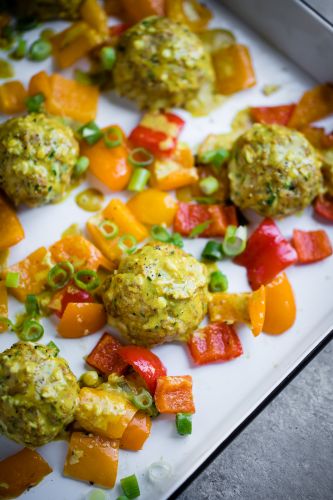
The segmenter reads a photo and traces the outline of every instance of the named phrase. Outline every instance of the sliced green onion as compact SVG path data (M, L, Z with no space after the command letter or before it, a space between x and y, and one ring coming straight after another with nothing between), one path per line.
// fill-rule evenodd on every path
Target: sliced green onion
M138 167L134 171L127 188L128 190L136 192L140 192L143 191L146 186L151 174L150 173L147 169Z
M5 286L9 288L17 288L19 285L20 278L20 274L17 272L8 272L5 279Z
M190 435L192 432L192 415L188 413L177 413L176 418L176 424L177 430L180 435Z
M57 264L49 271L48 276L48 283L51 288L55 290L62 288L68 284L74 273L74 268L70 261L64 261Z
M88 169L90 162L89 158L85 156L81 156L77 161L74 168L74 176L78 177L80 176Z
M150 393L145 389L141 389L141 391L137 394L133 395L131 399L133 403L138 409L143 410L150 408L153 402L153 399Z
M25 322L24 320L22 331L18 332L18 337L23 341L29 341L34 342L38 340L42 337L44 333L44 329L42 325L36 321L34 320L26 320Z
M115 63L116 59L116 52L114 48L112 47L103 47L100 52L100 57L102 66L104 70L111 70L113 67Z
M98 373L94 370L90 370L81 375L80 380L84 386L91 387L97 386L100 380Z
M194 238L200 235L209 227L212 222L212 220L208 220L204 222L200 224L199 224L193 228L189 235L189 238Z
M246 226L240 226L238 227L230 225L227 228L222 247L223 247L223 251L226 256L232 257L236 256L240 254L245 250L247 238L247 230Z
M227 291L228 287L228 280L226 276L220 271L214 271L210 276L209 286L209 290L212 292L223 292Z
M200 155L199 159L200 163L207 164L211 164L218 168L227 160L229 156L229 152L225 149L223 148L222 148L206 152L201 155Z
M109 127L104 133L104 142L107 147L111 149L116 147L122 144L123 142L123 137L122 133L119 128L113 127Z
M96 488L90 491L87 497L87 500L107 500L107 498L108 498L106 494L103 490Z
M155 240L163 242L170 242L172 238L171 234L164 227L160 225L153 225L150 231L151 237Z
M50 341L47 345L49 348L50 349L52 350L54 358L55 357L57 357L58 353L59 355L60 350L58 346L52 341Z
M133 235L129 234L125 234L119 239L118 246L122 251L128 254L131 254L135 252L137 247L136 248L137 241L135 237Z
M26 40L22 39L19 39L17 45L13 51L10 55L11 59L17 60L21 60L25 57L27 49L27 44Z
M51 54L52 52L52 44L47 40L43 39L39 39L34 42L33 43L30 47L28 55L30 60L35 61L43 61L48 58Z
M103 132L101 130L94 121L91 121L79 128L78 133L79 137L83 139L90 145L92 145L99 141L103 136Z
M143 148L137 148L133 150L132 150L128 158L128 161L135 167L143 167L148 166L152 164L154 160L154 155L150 153L147 149ZM144 158L142 159L136 159L137 156L142 157Z
M217 179L213 176L209 176L199 181L199 186L202 192L207 195L210 195L216 192L219 188L219 183Z
M209 241L208 241L203 250L202 254L202 258L213 261L222 260L223 256L222 244L218 242L211 240Z
M38 112L40 111L42 106L45 101L45 97L43 93L39 93L26 99L25 103L28 111L29 113L34 112Z
M140 496L140 490L138 482L135 474L132 475L124 478L120 479L121 486L126 496L130 499L132 499Z
M91 291L94 290L99 287L100 283L100 279L96 271L85 269L86 270L81 270L77 272L74 276L74 280L77 286L82 289L87 291Z
M148 476L150 481L154 483L157 483L164 480L170 476L172 472L172 468L171 465L163 460L160 460L162 461L152 463L149 467L148 470Z
M170 242L174 244L176 246L183 249L184 243L182 236L178 233L177 232L172 234Z
M26 312L29 317L36 318L39 314L39 306L38 301L36 295L28 294L25 302L25 306Z
M104 219L98 226L99 229L105 239L109 240L114 238L118 235L119 231L119 229L117 225L113 222L107 219Z
M4 316L0 316L0 332L1 332L9 330L15 331L15 326L12 321L8 318Z

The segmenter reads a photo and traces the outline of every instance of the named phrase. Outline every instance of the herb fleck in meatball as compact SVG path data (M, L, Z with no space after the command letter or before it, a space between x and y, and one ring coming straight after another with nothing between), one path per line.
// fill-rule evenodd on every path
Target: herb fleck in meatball
M19 342L0 354L0 433L17 442L29 447L36 447L47 443L54 439L74 418L74 413L77 405L79 388L75 377L69 368L67 363L64 359L54 357L54 351L46 346L38 344Z
M205 266L192 257L173 245L161 243L150 243L135 253L122 260L117 272L107 280L105 284L104 301L108 314L110 324L118 328L125 338L136 344L149 346L169 341L177 340L186 341L205 316L207 309L208 296L207 285L207 272Z
M242 209L250 208L264 216L283 217L304 209L322 190L321 162L314 148L301 133L278 125L268 125L256 124L237 140L233 148L231 160L229 164L229 175L232 201Z
M35 113L11 119L0 126L0 186L16 205L25 204L32 207L55 201L61 198L70 184L72 172L78 157L79 147L71 128L64 124L57 118Z
M214 75L210 59L200 39L185 26L162 17L151 17L143 20L125 32L120 38L117 53L117 59L113 71L115 87L118 93L136 101L140 108L160 109L162 108L177 107L194 108L194 102L203 89L210 90L213 86Z

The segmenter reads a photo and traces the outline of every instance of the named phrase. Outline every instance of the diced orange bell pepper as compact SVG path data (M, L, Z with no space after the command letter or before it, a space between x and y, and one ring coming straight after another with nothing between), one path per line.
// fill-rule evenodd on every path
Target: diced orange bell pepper
M256 85L256 79L255 75L249 50L246 46L237 44L236 44L217 50L212 56L213 63L216 75L216 86L217 90L220 94L229 95Z
M174 21L187 25L192 31L196 32L203 31L207 26L209 22L212 18L212 13L204 4L200 3L196 0L166 0L166 13L169 18Z
M128 450L135 451L141 450L145 442L150 435L151 427L151 419L146 413L142 411L138 411L128 425L124 432L120 441L120 448Z
M102 216L95 216L90 218L89 218L86 224L87 231L89 235L93 242L96 246L108 260L108 261L112 262L115 267L120 259L122 255L122 250L118 247L119 237L117 236L111 239L107 239L102 233L99 227L105 220Z
M104 184L113 191L121 191L125 189L129 182L132 172L132 168L128 160L129 151L125 139L123 131L117 126L111 126L120 131L123 136L123 142L121 145L111 148L107 147L103 139L100 140L95 144L91 146L84 141L81 142L81 154L88 157L90 161L89 167L90 171L94 175ZM107 127L105 130L111 127Z
M165 158L163 159L156 159L152 167L152 173L150 183L151 186L157 189L164 190L173 190L178 188L196 183L199 178L197 171L195 167L189 168L183 166L172 159Z
M124 14L124 8L121 1L117 0L104 0L104 9L107 14L107 15L111 16L120 17Z
M53 115L66 116L83 123L93 120L96 116L98 102L99 92L97 87L84 85L74 80L64 78L62 75L56 73L50 76L43 71L31 77L29 85L29 95L34 95L40 93L44 94L45 98L44 106L46 111Z
M125 12L126 17L133 22L137 22L147 17L152 16L164 16L165 12L164 4L166 0L122 0L121 4L123 5Z
M80 338L96 332L102 328L106 323L106 315L104 307L102 304L94 303L69 303L66 308L57 327L58 334L65 338Z
M130 234L134 236L139 243L149 236L147 228L141 224L140 218L138 218L134 212L132 212L130 207L123 203L120 199L114 198L109 203L104 209L102 213L103 217L112 221L118 226L121 235L126 234Z
M292 128L301 128L311 123L324 118L333 113L333 84L329 83L318 85L308 91L305 92L296 106L287 125Z
M105 488L113 488L116 481L118 465L118 459L119 441L110 439L100 436L87 435L82 432L74 432L71 436L67 455L64 467L64 475L80 480L89 482Z
M57 263L68 260L72 263L76 270L85 269L97 270L100 267L110 270L115 269L111 262L104 257L98 248L97 248L89 241L81 235L73 235L71 236L66 236L62 238L49 247L51 255L55 262Z
M148 189L134 195L127 203L127 205L131 211L140 222L150 225L157 224L165 224L169 227L172 223L178 208L178 203L176 199L168 193L163 192L156 189Z
M103 37L85 21L79 21L71 25L66 29L58 33L50 39L53 48L52 52L57 65L62 69L72 66L77 61L83 57L87 56L90 51L102 43Z
M3 317L8 318L8 298L7 289L5 283L5 281L0 281L0 317ZM0 322L0 333L4 332L6 330L6 326Z
M263 330L266 333L277 335L285 332L294 324L296 317L296 307L294 295L291 285L285 273L281 273L271 282L265 286L266 292L266 309Z
M22 226L17 216L15 211L6 201L1 195L0 197L0 250L5 249L17 244L19 242L24 238L24 231Z
M46 285L48 273L52 266L50 259L50 254L45 247L40 247L21 261L9 267L5 272L15 272L19 273L19 286L16 288L10 288L11 294L15 296L19 301L24 302L26 299L27 295L31 294L36 295L42 292Z
M211 322L219 322L223 321L228 322L241 322L247 324L251 329L254 336L259 335L262 331L264 322L266 305L265 300L265 287L262 286L254 292L246 293L235 293L235 294L220 292L212 294L209 304L209 317Z
M292 243L296 250L298 258L298 264L310 264L324 259L332 255L332 245L326 231L322 230L308 231L303 231L294 229Z
M157 385L154 397L156 406L160 413L195 413L195 408L193 400L192 387L192 377L186 375L184 376L167 376L159 377L157 381Z
M104 333L94 348L86 358L86 363L102 374L107 376L113 373L121 375L129 365L119 356L118 352L122 345L118 340L108 333Z
M0 85L0 113L8 114L12 114L19 113L25 111L26 107L25 102L27 98L27 92L21 81L11 81Z
M9 499L18 497L26 490L31 487L36 486L44 477L52 472L51 468L41 455L35 451L27 448L25 448L17 453L6 458L0 462L0 499Z
M178 163L184 167L188 168L192 168L194 166L195 162L194 156L190 147L187 143L182 142L178 142L175 150L172 156L172 159L177 163Z
M112 439L120 439L128 425L137 411L137 408L121 393L117 391L113 391L96 388L89 388L85 387L80 390L79 399L79 404L76 413L76 419L81 426L86 430Z
M104 39L106 39L108 35L108 21L107 16L105 11L102 7L97 0L84 0L80 8L80 13L83 20L95 30Z

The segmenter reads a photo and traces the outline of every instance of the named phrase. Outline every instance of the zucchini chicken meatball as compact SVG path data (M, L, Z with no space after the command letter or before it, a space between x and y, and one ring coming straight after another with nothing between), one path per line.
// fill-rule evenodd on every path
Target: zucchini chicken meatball
M77 405L79 388L75 377L69 368L67 363L64 359L55 357L53 350L46 346L27 342L19 342L0 354L0 432L9 438L27 447L37 447L52 441L74 418L74 413Z
M255 124L237 140L233 148L229 168L229 174L232 201L242 209L250 208L262 215L280 218L305 209L322 190L321 162L315 150L305 137L300 132L277 125L269 125Z
M23 19L34 18L41 20L64 19L72 20L79 18L80 11L79 9L84 0L7 0L8 9L15 15Z
M205 316L207 309L208 296L207 285L207 272L205 266L179 248L169 244L155 242L146 245L135 253L123 259L120 264L119 269L105 282L104 301L108 314L109 323L119 329L126 339L133 343L148 346L174 340L186 341Z
M140 108L157 109L175 107L194 107L193 103L204 88L208 92L213 86L214 74L210 58L200 39L185 26L162 17L151 17L143 20L126 31L121 36L118 44L117 57L113 73L115 87L118 93L137 102Z
M60 199L70 185L73 169L78 158L79 146L70 127L62 123L60 119L42 114L33 113L28 115L11 119L0 126L0 186L5 192L15 205L25 204L32 207L42 205Z

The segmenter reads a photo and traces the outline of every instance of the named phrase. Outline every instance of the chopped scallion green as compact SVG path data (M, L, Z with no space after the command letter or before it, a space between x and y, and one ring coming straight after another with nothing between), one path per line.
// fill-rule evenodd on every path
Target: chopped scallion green
M86 291L90 291L94 290L99 287L100 283L100 279L96 271L86 269L77 272L74 276L74 281L77 286L81 289Z
M247 238L247 230L246 226L240 226L238 227L231 225L227 227L227 228L222 247L224 254L230 257L234 257L240 254L245 250Z
M216 167L218 168L227 160L229 156L229 152L225 149L223 148L219 148L219 149L208 151L204 153L199 156L199 162L205 164L211 164Z
M27 49L27 44L26 40L22 39L19 39L17 44L15 48L11 54L10 53L10 58L16 60L21 60L25 57Z
M213 240L209 240L211 241L208 241L203 250L202 254L202 258L205 259L213 261L223 260L223 255L222 244Z
M204 222L200 224L199 224L193 228L189 235L189 238L194 238L200 235L209 227L212 222L212 220L208 220Z
M30 60L40 62L40 61L44 61L46 59L51 55L52 51L52 45L48 40L42 39L38 39L30 46L28 55Z
M124 253L131 254L135 252L137 248L136 243L137 245L137 241L136 239L133 235L129 234L125 234L120 239L119 237L118 246Z
M146 410L151 407L153 403L153 399L151 395L147 390L142 388L140 392L138 394L134 394L131 399L131 400L136 407L141 410Z
M200 181L199 184L200 189L204 194L209 195L210 195L216 192L219 188L219 183L217 179L213 176L208 176Z
M170 242L174 244L176 246L183 249L184 243L182 236L178 233L177 232L172 234Z
M90 162L89 158L85 156L81 156L77 161L74 168L74 176L77 177L81 176L87 170L89 166Z
M192 432L192 415L188 413L177 413L176 418L176 424L177 430L180 435L190 435Z
M70 261L64 261L57 264L49 271L48 276L48 283L51 288L55 290L62 288L68 284L74 273L74 268Z
M148 166L152 164L154 160L154 157L147 149L143 148L137 148L133 150L132 150L128 158L128 161L135 167L144 167Z
M60 350L56 344L52 341L50 341L47 345L53 352L53 356L56 357L60 351Z
M36 318L39 314L39 306L38 301L36 295L30 294L28 294L26 298L25 305L26 313L29 317L34 318Z
M108 71L112 69L115 63L116 59L116 52L114 48L112 47L103 47L100 52L100 56L101 62L103 69Z
M3 332L9 330L15 331L15 326L12 321L8 318L4 316L0 316L0 332Z
M27 98L27 99L25 103L27 108L28 112L40 112L42 106L45 101L45 97L43 93L39 93Z
M104 133L104 142L107 147L111 149L115 147L120 146L123 142L123 137L122 133L119 128L115 127L109 127Z
M20 274L17 272L8 272L5 279L5 286L9 288L17 288L19 285L20 278Z
M94 121L91 121L79 128L78 133L79 137L83 139L90 145L92 145L99 141L103 136L103 132L101 130Z
M127 188L130 191L136 192L140 192L144 190L150 177L150 173L147 169L138 167L134 171L131 178Z
M151 228L150 233L153 239L158 241L165 242L170 242L172 238L171 234L164 227L160 225L153 225Z
M228 287L228 280L226 276L220 271L215 271L210 275L209 288L210 292L223 292L227 291Z
M105 238L105 239L110 240L114 238L118 235L119 231L119 229L117 225L113 222L107 219L105 219L100 223L98 227L100 231Z
M135 474L133 474L133 475L125 477L120 480L121 486L126 496L130 499L136 498L140 496L140 490L138 482Z
M22 330L17 333L18 337L23 341L29 341L34 342L38 340L42 337L44 333L44 329L42 325L36 321L34 320L25 320L23 324L23 326Z

